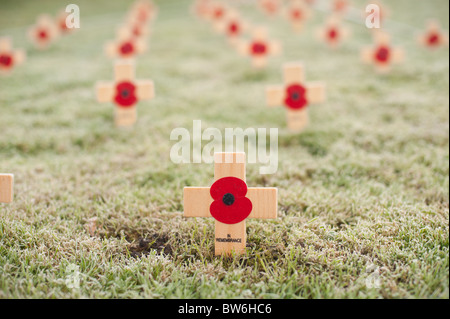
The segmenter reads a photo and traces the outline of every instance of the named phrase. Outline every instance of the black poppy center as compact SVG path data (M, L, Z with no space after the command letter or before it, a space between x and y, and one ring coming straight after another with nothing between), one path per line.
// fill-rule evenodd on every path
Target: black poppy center
M128 98L130 96L130 92L127 90L125 89L121 91L121 96L124 98Z
M297 101L301 98L301 94L299 92L295 92L291 94L291 96L292 100Z
M224 195L222 201L223 199L223 203L228 206L232 205L235 201L235 198L233 194L229 193L228 193Z

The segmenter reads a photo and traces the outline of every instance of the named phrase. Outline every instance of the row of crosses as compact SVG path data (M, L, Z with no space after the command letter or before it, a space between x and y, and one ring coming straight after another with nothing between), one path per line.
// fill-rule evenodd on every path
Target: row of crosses
M157 9L155 5L150 1L141 0L135 3L127 15L123 24L118 27L116 39L105 44L105 52L107 56L116 60L114 67L114 82L98 82L96 86L96 93L98 102L103 103L107 102L115 104L115 124L119 127L129 127L134 125L137 120L137 102L152 100L155 96L154 82L151 80L135 80L135 71L136 67L135 60L137 56L145 52L147 48L147 38L150 33L149 23L156 17Z

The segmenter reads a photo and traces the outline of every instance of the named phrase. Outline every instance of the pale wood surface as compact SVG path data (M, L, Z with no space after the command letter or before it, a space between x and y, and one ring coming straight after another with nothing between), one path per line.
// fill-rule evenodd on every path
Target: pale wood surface
M137 91L136 93L139 100L149 100L153 99L155 95L154 88L154 82L150 80L140 80L138 81L137 82Z
M287 120L288 129L293 132L300 132L306 128L306 127L309 123L309 117L308 110L306 109L298 110L294 110L288 109L286 114Z
M282 86L268 86L266 90L266 100L269 107L276 107L284 104L285 90L286 89Z
M115 69L115 81L118 82L129 81L133 81L135 77L135 63L129 60L121 60L115 64L114 71Z
M277 188L248 188L247 198L251 200L253 207L252 212L248 218L269 219L273 219L277 218L277 209L278 205L277 196Z
M135 124L137 120L137 108L136 106L132 106L127 108L117 107L115 109L115 122L116 126L122 127L131 126Z
M291 62L293 63L288 63L284 64L283 68L284 82L286 86L288 86L294 84L300 84L304 83L305 79L304 72L304 67L302 63L296 62Z
M13 201L13 194L14 176L11 174L0 174L0 203L9 203Z
M3 37L1 38L0 39L0 52L8 52L12 50L12 42L10 37Z
M307 99L309 103L313 104L322 103L326 101L326 86L325 82L319 81L315 81L313 82L309 82L306 86L307 89L306 94Z
M213 200L210 194L210 187L184 187L184 215L186 217L212 217L209 208Z
M115 88L113 83L101 81L97 83L96 87L97 97L97 101L101 103L111 102L113 100Z

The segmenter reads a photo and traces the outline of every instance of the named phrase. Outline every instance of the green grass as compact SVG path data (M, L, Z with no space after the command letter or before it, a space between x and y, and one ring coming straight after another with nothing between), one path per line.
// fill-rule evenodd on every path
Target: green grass
M335 53L315 41L312 32L326 16L317 11L304 34L295 36L287 23L277 19L267 21L271 34L283 42L285 55L272 59L266 71L252 71L248 60L237 55L219 35L187 14L190 1L159 1L160 14L154 25L150 51L138 59L137 78L152 78L156 84L157 99L139 105L139 121L133 129L116 129L113 124L113 106L95 102L95 81L112 79L112 63L103 56L103 43L111 38L130 3L123 2L77 0L81 10L82 30L59 41L46 51L36 51L25 39L26 28L40 12L57 13L61 8L59 1L6 1L0 11L0 35L13 35L15 46L27 48L29 60L9 77L0 77L0 171L15 174L15 203L0 206L0 297L5 298L143 298L449 298L449 48L433 52L415 46L414 31L423 28L425 19L437 16L448 31L448 1L418 1L413 8L408 0L389 1L393 20L400 22L391 26L395 43L403 46L407 53L406 63L395 67L390 75L376 75L370 67L359 64L359 48L371 43L370 33L360 24L349 22L354 37ZM214 165L202 164L175 165L169 160L171 130L176 127L191 128L194 119L201 119L204 127L279 127L279 170L275 175L259 176L258 165L248 165L247 178L250 186L273 186L279 188L279 218L273 221L248 221L248 254L237 258L214 258L214 220L183 218L182 187L211 185ZM294 60L305 61L307 80L326 80L329 102L310 108L311 124L301 136L285 130L285 110L265 108L264 93L265 85L281 83L281 63ZM80 289L69 289L66 282L74 265L79 267L81 282ZM365 282L379 266L381 288L369 288ZM244 8L245 15L255 21L265 19L259 12ZM97 218L95 234L88 231L90 218Z

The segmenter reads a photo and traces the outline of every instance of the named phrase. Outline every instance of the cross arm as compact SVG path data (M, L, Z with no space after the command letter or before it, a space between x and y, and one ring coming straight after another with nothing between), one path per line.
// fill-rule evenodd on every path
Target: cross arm
M320 82L318 81L316 82L310 82L307 86L307 98L309 102L313 104L316 103L321 103L325 102L326 98L326 86L324 82Z
M277 209L278 205L277 196L277 188L248 188L247 197L251 200L253 207L252 211L249 217L250 218L269 219L273 219L277 218Z
M153 99L155 95L154 88L154 82L150 80L141 80L137 81L137 95L139 100L149 100Z
M0 203L9 203L13 201L13 192L14 176L11 174L0 174Z
M114 92L114 84L110 82L98 82L96 86L97 100L102 103L109 102L113 100Z
M284 103L284 99L285 91L283 87L284 86L271 86L266 89L266 100L269 107L273 107L283 105Z
M210 187L184 187L184 217L212 217L210 213L209 208L213 200L210 194Z

